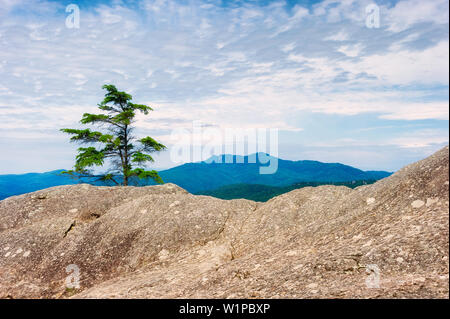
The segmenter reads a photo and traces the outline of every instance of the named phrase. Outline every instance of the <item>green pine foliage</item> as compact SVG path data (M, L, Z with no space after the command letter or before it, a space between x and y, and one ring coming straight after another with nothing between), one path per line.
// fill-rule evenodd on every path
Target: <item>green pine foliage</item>
M149 136L138 139L133 136L133 123L137 111L147 115L154 109L146 105L131 103L132 96L125 92L118 91L116 87L110 84L102 86L107 92L104 99L97 107L107 114L96 114L84 113L80 122L86 125L96 125L104 128L106 132L94 131L90 129L73 129L65 128L60 131L72 135L69 141L84 144L91 144L87 147L78 147L78 153L73 170L62 172L78 178L83 177L94 177L98 181L110 181L117 185L128 185L132 180L151 179L158 183L164 183L156 170L146 170L146 164L155 160L149 153L164 151L166 147ZM94 174L94 167L107 165L109 169L103 174Z

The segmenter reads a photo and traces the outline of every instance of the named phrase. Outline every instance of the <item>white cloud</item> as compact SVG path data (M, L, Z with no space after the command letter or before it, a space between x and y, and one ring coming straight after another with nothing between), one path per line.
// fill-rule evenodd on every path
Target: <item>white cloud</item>
M390 110L386 110L387 113L379 117L384 119L397 120L414 120L431 119L435 119L448 120L449 116L449 102L426 102L424 103L410 103L394 104Z
M97 11L100 15L102 23L107 24L114 24L119 22L122 21L122 17L120 15L112 13L112 11L110 8L104 7L100 7L102 8L97 9ZM117 7L116 10L114 11L117 11Z
M299 5L295 5L292 11L294 11L293 12L292 16L288 18L286 23L283 23L271 37L277 36L281 33L288 31L292 29L297 25L305 18L310 15L309 14L309 10Z
M413 0L406 0L396 3L393 9L387 10L387 21L389 26L388 29L393 32L401 32L416 24L426 22L431 22L437 24L448 24L449 20L449 9L447 0L435 0L431 1Z
M423 50L408 50L404 49L400 51L389 50L384 54L376 54L362 57L360 61L352 64L347 63L343 63L342 66L355 72L365 72L375 76L385 83L396 85L404 85L416 83L429 84L448 84L449 70L449 44L448 40L443 40L434 46Z
M360 53L362 49L362 45L360 44L355 44L353 45L344 45L339 47L337 51L338 51L350 57L357 57Z
M284 52L287 53L293 50L296 46L296 44L294 43L289 43L285 45L280 49Z
M331 35L325 38L324 40L335 41L345 41L349 40L349 35L345 32L341 31L337 33L334 33Z
M150 0L148 1L144 1L144 6L146 10L158 13L160 12L162 8L167 2L166 0Z
M4 50L0 50L0 70L5 76L0 79L0 101L2 129L11 129L9 136L15 135L14 126L32 132L34 127L45 131L38 134L58 134L58 127L77 125L83 112L94 112L104 93L100 86L106 83L115 83L119 89L132 93L136 102L150 104L155 110L147 120L140 117L137 123L140 129L159 130L155 135L166 136L171 128L184 127L196 119L218 127L275 127L286 131L297 132L303 129L299 121L303 112L346 115L371 114L380 121L399 120L448 119L448 20L442 12L436 20L401 17L401 3L391 8L382 5L382 27L376 30L365 28L364 6L370 1L323 1L309 9L299 6L288 12L282 0L263 7L248 3L230 8L218 7L213 1L208 5L199 5L200 1L182 2L156 0L139 2L140 11L121 5L100 5L93 10L83 9L80 29L66 29L60 5L39 1L38 11L44 13L45 19L31 11L18 16L8 11L0 22L0 44ZM443 4L422 6L412 0L410 11L434 12ZM410 30L419 22L428 28Z
M424 129L410 132L405 136L396 137L390 141L391 144L399 146L403 148L423 148L431 146L437 144L439 145L448 143L449 141L447 132L442 130L432 129Z

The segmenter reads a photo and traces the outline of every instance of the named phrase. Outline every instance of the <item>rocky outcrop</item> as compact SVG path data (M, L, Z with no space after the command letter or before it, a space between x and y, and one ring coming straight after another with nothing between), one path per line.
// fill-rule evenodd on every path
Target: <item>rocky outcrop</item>
M87 184L55 187L0 201L0 297L7 298L228 298L448 298L449 243L448 162L449 151L446 147L427 159L407 166L393 175L374 184L351 189L344 187L327 186L302 188L279 196L265 203L242 200L227 201L205 196L193 196L174 184L145 187L94 187ZM80 287L72 290L66 287L69 265L75 265L80 271Z

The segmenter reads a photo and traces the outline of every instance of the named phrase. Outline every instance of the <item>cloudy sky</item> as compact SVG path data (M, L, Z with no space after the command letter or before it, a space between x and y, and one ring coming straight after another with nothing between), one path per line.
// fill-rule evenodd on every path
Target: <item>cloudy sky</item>
M151 105L155 110L147 117L138 117L136 133L153 136L170 147L176 142L171 135L174 129L191 128L193 121L201 121L205 126L221 128L277 128L279 132L278 156L287 159L311 159L329 162L340 162L364 169L396 170L406 164L425 157L448 143L449 65L449 33L448 0L358 1L269 1L185 0L111 1L76 1L0 0L0 174L46 171L72 167L77 145L68 144L68 138L57 130L63 127L78 127L82 113L94 112L104 93L100 86L108 82L132 94L135 102ZM79 28L68 28L66 7L72 3L78 5L80 12ZM379 11L379 27L368 27L366 7L375 3ZM163 168L175 165L167 152L158 157L154 167Z

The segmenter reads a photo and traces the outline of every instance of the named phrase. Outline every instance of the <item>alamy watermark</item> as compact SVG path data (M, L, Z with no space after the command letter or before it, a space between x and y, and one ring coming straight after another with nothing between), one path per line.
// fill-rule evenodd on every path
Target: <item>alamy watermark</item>
M69 4L66 8L65 12L70 13L66 18L65 24L67 28L71 29L74 28L79 29L80 27L80 10L78 5L74 4Z
M191 130L183 128L172 131L171 138L174 144L171 148L170 158L173 163L200 162L201 161L208 163L245 163L243 162L259 164L259 174L274 174L278 169L278 129L274 128L251 128L247 129L229 128L221 129L217 127L203 125L201 121L194 121ZM226 154L223 156L216 155Z
M378 5L372 3L366 6L365 11L367 16L366 17L366 27L371 29L372 28L379 28L380 26L380 9Z
M365 7L365 11L366 17L365 23L366 27L371 29L374 28L380 28L380 8L376 3L371 3ZM66 18L65 24L67 28L71 29L76 28L76 29L80 28L80 9L78 5L73 3L66 6L65 12L70 14ZM176 17L178 18L173 21L178 21L180 17ZM165 18L164 21L168 21Z
M370 264L366 265L366 273L369 274L365 281L367 288L380 288L380 271L379 267L375 264Z
M66 267L66 272L68 275L66 278L66 288L69 289L79 289L80 287L80 268L75 264L71 264Z

